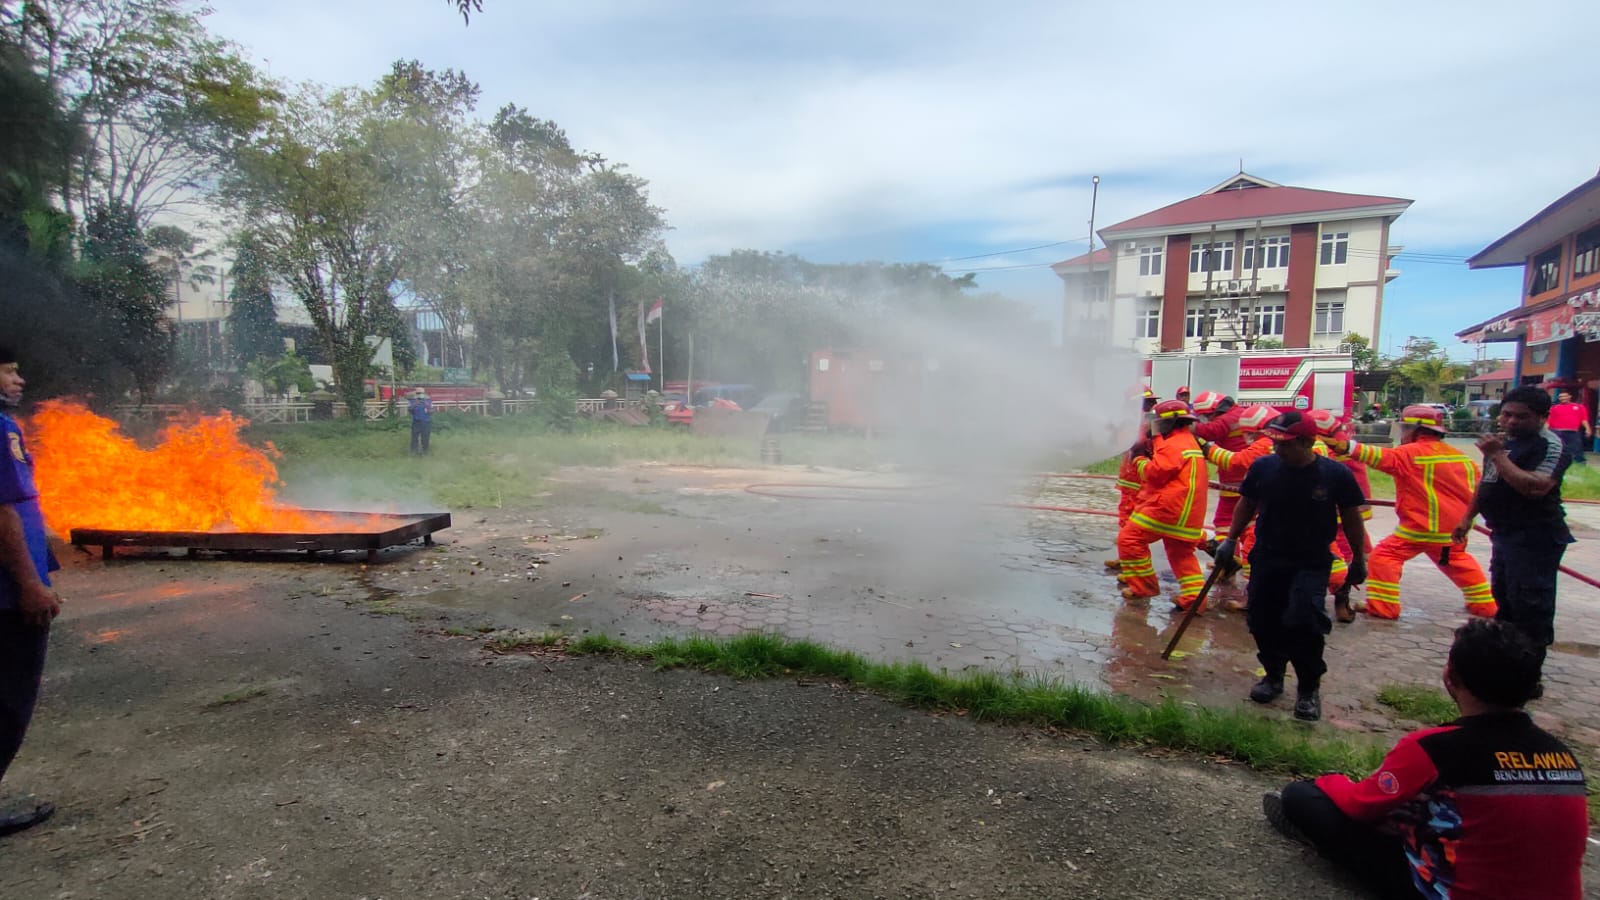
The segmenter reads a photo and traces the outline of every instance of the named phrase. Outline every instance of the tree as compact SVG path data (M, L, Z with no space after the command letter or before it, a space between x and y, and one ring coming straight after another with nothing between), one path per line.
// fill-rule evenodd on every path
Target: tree
M229 349L234 363L242 368L260 359L274 357L284 352L283 331L278 321L275 299L272 290L270 273L257 241L250 233L246 232L236 241L234 262L230 270L231 289L228 322Z
M75 278L96 314L102 317L116 339L106 348L114 362L119 363L145 400L152 396L166 374L171 362L173 342L165 321L166 279L149 261L150 249L131 209L119 204L92 209L85 231L85 239Z
M1379 358L1377 350L1371 347L1370 340L1364 336L1357 333L1351 332L1345 336L1343 342L1344 348L1348 349L1352 357L1353 368L1357 371L1370 371L1377 367Z
M233 45L207 34L202 22L206 9L181 0L29 0L14 13L5 5L0 31L26 52L46 84L66 97L68 108L87 131L89 153L80 154L62 193L67 211L81 215L92 208L118 206L131 210L139 227L148 227L157 213L192 201L211 187L230 148L265 125L282 95L250 66Z
M1397 371L1407 384L1420 388L1425 402L1439 402L1443 400L1442 389L1444 385L1460 381L1466 377L1466 367L1451 362L1441 355L1427 358L1415 359L1404 362L1397 367Z

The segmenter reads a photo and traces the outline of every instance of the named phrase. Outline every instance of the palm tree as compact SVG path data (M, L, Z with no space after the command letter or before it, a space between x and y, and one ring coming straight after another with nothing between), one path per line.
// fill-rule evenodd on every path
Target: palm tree
M1444 385L1460 381L1465 377L1467 370L1465 366L1453 363L1446 359L1437 357L1409 361L1397 367L1398 374L1410 384L1422 389L1424 402L1440 402L1442 398L1442 389Z

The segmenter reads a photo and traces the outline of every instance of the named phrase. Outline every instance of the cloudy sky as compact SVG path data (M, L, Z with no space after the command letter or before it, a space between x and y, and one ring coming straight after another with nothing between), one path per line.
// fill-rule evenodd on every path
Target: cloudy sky
M1177 3L1002 2L998 3L668 0L489 0L467 26L444 0L214 0L210 28L244 46L277 77L337 84L370 84L398 57L464 70L483 87L482 113L513 102L562 125L576 145L630 165L669 214L671 250L683 264L735 248L791 251L821 261L932 261L979 274L981 286L1029 300L1057 322L1060 284L1046 265L1086 250L1090 175L1102 176L1097 224L1102 226L1200 192L1239 168L1280 183L1415 199L1392 236L1409 250L1464 258L1521 222L1600 168L1600 117L1593 115L1594 63L1573 37L1592 33L1592 2L1560 0L1527 7L1501 2ZM1385 302L1384 349L1414 334L1436 336L1462 358L1473 354L1451 334L1517 303L1518 274L1402 258Z

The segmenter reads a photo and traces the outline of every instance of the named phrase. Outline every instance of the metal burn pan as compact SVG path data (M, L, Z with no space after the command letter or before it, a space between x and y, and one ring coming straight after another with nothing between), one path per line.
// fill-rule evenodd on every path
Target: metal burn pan
M109 529L71 529L69 542L81 548L100 545L104 559L112 558L117 547L187 548L192 556L203 550L229 552L303 551L312 554L324 551L366 550L368 562L376 562L379 549L410 543L420 537L425 545L431 545L433 533L451 527L450 513L422 514L401 514L306 510L311 512L359 520L379 527L367 530L300 532L186 531L152 531Z

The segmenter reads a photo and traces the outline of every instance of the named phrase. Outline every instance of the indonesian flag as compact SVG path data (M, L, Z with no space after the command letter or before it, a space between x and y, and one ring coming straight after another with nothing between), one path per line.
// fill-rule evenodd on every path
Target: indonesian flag
M650 308L648 313L645 318L646 323L652 323L661 318L663 311L663 298L658 298Z
M652 373L650 362L646 332L646 327L648 320L646 316L644 301L640 300L638 304L637 325L637 334L640 347L642 370L646 373Z

